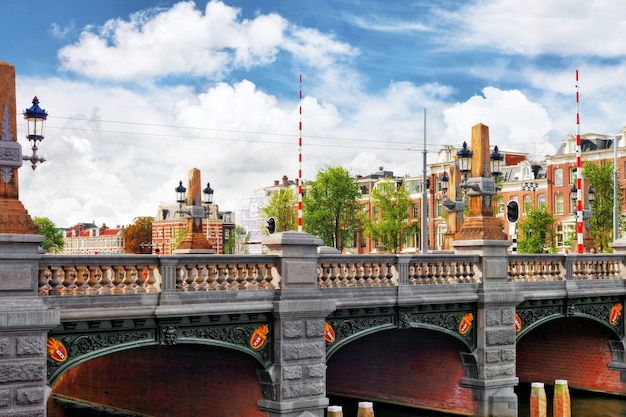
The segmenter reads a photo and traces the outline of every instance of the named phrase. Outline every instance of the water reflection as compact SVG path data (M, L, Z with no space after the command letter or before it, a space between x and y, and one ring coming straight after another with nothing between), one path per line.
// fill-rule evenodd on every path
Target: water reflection
M626 399L587 393L570 390L572 401L572 417L626 417ZM140 417L140 414L129 414L121 413L110 410L97 410L93 408L70 403L61 402L50 398L47 417ZM396 406L375 402L374 409L376 417L459 417L456 415ZM330 405L342 405L345 417L356 416L359 399L353 399L330 397ZM522 384L518 389L519 407L519 417L527 417L529 413L529 402L530 388ZM551 391L548 387L548 417L552 417L552 405Z

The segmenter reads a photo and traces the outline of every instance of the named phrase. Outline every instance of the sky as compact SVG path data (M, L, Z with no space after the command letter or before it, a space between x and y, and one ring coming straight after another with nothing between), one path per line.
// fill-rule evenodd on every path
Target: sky
M580 133L617 134L626 123L626 11L621 0L527 0L519 3L506 0L315 0L131 1L33 0L26 2L3 2L0 20L0 60L16 66L18 134L26 155L30 154L22 112L36 95L49 115L45 135L38 152L47 160L34 171L26 164L19 170L20 198L32 217L48 217L59 227L69 227L82 221L111 226L131 224L137 216L155 216L160 203L174 203L177 183L187 184L189 169L200 169L203 184L210 182L219 210L236 211L246 194L287 176L310 181L324 168L339 165L354 175L368 175L383 167L397 175L422 175L424 149L431 163L443 146L471 143L471 127L479 122L489 126L491 143L504 151L523 151L538 161L555 152L565 135Z

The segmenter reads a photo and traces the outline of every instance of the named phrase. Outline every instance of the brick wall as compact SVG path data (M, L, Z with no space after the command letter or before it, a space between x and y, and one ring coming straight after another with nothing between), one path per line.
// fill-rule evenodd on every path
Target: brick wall
M517 352L517 373L521 382L543 382L547 384L553 384L555 379L567 379L570 387L589 390L622 394L626 394L626 384L620 382L619 371L608 370L607 365L612 359L608 341L618 337L609 329L590 319L579 318L556 319L543 325L524 336L518 343Z
M362 399L376 399L413 405L417 407L452 411L469 414L477 412L471 397L471 390L460 387L459 382L464 375L459 352L464 351L464 345L459 341L442 333L418 329L384 331L364 337L340 349L329 359L327 377L329 395L347 396Z
M189 345L171 346L157 346L132 349L90 360L71 369L62 375L53 386L53 393L78 398L96 403L155 416L169 417L174 416L267 417L269 413L259 411L256 404L262 396L256 373L260 365L252 358L240 352L207 346ZM54 417L57 411L48 407L48 417Z

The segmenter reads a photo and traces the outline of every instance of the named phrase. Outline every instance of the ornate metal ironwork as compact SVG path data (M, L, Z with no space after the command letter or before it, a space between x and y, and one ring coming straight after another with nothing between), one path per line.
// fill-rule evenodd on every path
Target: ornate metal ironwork
M584 317L592 319L601 323L613 330L620 338L624 337L623 315L619 314L613 322L609 319L615 305L623 305L623 299L618 296L599 296L597 297L589 297L565 300L566 299L528 300L523 302L516 308L516 312L519 318L519 322L520 329L517 335L518 340L531 330L544 322L558 318L575 317Z
M254 357L266 367L272 362L272 337L268 337L259 349L252 349L249 344L253 334L260 325L269 325L271 330L271 314L230 314L207 316L183 317L174 317L161 320L146 319L107 320L83 322L64 322L49 333L49 337L59 340L67 351L67 360L59 363L48 356L47 363L48 384L52 384L63 372L75 365L89 359L130 348L160 344L165 345L174 345L182 343L195 343L208 344L242 351Z

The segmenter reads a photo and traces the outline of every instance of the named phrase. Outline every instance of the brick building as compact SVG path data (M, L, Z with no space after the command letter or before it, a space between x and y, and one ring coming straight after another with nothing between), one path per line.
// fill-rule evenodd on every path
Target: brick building
M64 245L63 254L100 254L125 253L125 241L123 237L123 227L110 228L105 225L99 226L93 223L80 223L67 229L63 229L64 239Z

